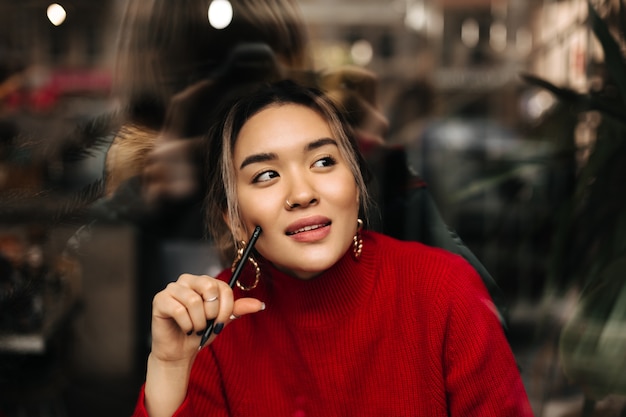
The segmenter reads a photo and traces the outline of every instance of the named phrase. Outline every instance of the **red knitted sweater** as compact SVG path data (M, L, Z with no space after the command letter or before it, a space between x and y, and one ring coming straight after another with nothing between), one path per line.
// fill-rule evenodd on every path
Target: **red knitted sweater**
M403 242L372 232L363 232L363 251L359 260L354 260L350 251L330 270L309 282L294 279L263 263L263 281L256 289L244 295L257 297L266 303L266 311L240 318L228 326L209 347L202 350L195 361L187 397L175 416L310 417L349 416L531 416L532 412L515 361L484 285L476 273L461 257L414 242ZM146 416L142 390L134 416ZM231 271L224 271L219 278L228 280Z

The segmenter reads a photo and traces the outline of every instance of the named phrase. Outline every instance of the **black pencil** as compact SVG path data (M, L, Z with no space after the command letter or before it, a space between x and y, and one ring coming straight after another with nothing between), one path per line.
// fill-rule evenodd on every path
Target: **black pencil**
M256 226L236 266L229 282L229 286L233 288L242 271L245 264L245 260L249 257L251 251L260 235L262 230L260 226ZM200 344L200 349L204 345L210 336L213 330L215 323L215 319L210 319L212 320L207 320L207 327L202 337Z

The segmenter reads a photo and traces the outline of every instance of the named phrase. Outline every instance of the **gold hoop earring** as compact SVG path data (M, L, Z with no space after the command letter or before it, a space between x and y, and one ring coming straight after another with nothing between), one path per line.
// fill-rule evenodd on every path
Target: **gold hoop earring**
M255 278L254 282L250 285L246 286L239 281L239 278L236 282L237 287L244 291L248 291L252 290L257 287L260 280L260 276L261 272L257 261L250 255L246 260L253 265L255 272ZM241 241L241 247L237 251L237 255L233 262L231 267L231 271L234 271L235 267L242 257L247 244L245 241Z
M353 237L353 255L355 259L359 259L361 255L363 246L363 241L360 233L363 227L364 222L360 219L357 219L357 230L354 236Z

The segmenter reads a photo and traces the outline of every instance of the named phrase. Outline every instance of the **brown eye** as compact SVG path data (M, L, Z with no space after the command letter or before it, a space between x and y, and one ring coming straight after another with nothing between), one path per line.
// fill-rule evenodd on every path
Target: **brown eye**
M268 170L260 173L253 178L253 183L265 182L270 180L279 176L277 172L275 171Z
M327 156L317 160L313 165L313 167L328 167L332 166L336 164L336 160L331 156Z

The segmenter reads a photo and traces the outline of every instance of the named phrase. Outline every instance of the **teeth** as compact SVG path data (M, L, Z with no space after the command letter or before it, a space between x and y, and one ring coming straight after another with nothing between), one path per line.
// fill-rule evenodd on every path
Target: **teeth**
M324 225L313 225L311 226L307 226L305 227L292 232L292 234L295 234L312 230L322 227Z

